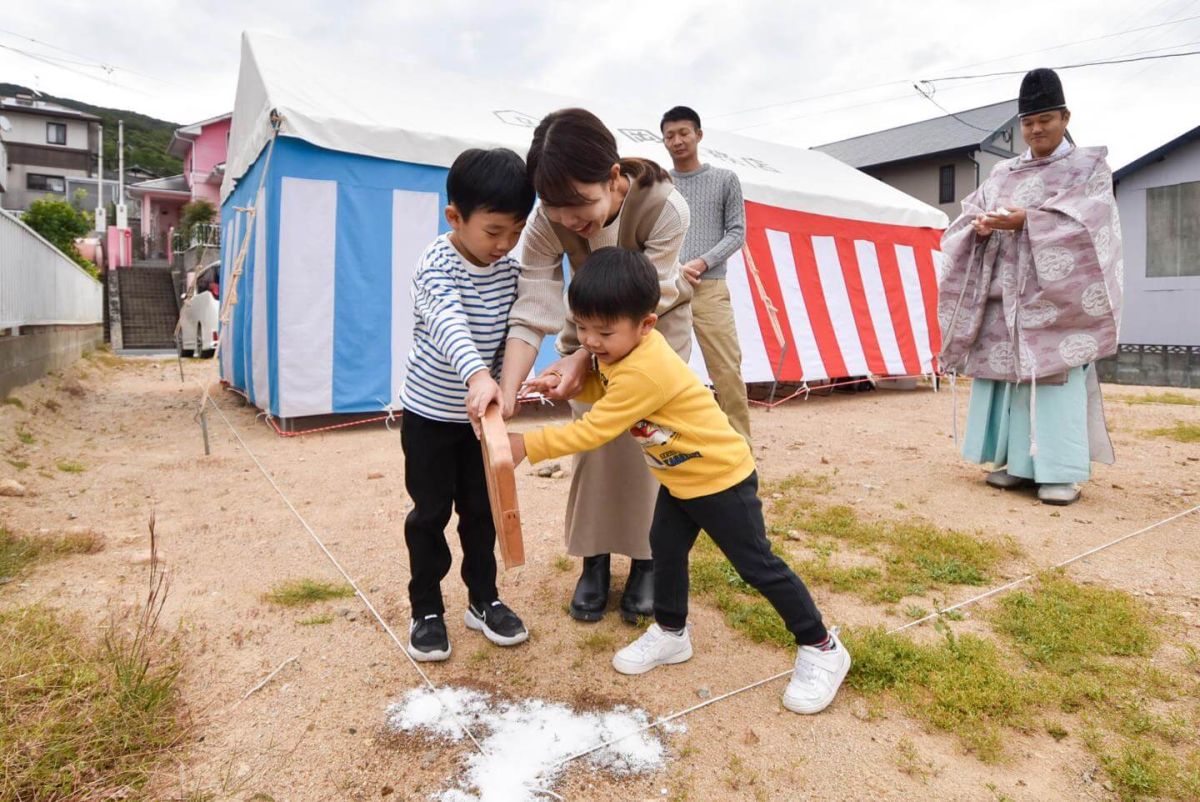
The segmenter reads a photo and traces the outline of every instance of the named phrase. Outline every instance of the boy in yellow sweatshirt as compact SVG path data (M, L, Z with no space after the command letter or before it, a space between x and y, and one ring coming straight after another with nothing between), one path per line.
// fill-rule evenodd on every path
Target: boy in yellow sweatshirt
M829 706L852 663L835 632L827 630L808 590L786 563L772 552L765 531L754 461L745 439L735 431L711 393L654 328L660 289L655 269L641 253L610 247L595 251L569 284L568 300L582 345L593 355L593 369L576 398L594 405L584 417L569 424L509 435L516 464L528 456L531 463L596 448L628 431L643 448L649 468L661 483L650 534L655 581L654 600L655 621L642 636L613 656L614 669L625 674L642 674L660 665L685 662L693 653L686 622L688 605L688 555L701 529L708 533L744 580L768 599L798 641L796 666L782 701L789 710L810 715ZM531 380L531 387L545 391L558 383L554 375Z

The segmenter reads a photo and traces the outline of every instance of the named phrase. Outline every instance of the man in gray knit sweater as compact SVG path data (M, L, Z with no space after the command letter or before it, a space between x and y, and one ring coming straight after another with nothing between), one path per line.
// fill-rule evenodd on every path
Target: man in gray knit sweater
M694 330L721 407L733 427L750 442L750 427L746 387L740 372L741 354L730 297L725 280L727 259L742 247L745 237L745 211L740 182L734 172L699 162L698 147L703 135L698 114L689 107L677 106L664 113L660 126L664 144L671 156L674 166L670 173L677 187L688 203L691 221L680 254L684 274L695 287L692 308Z

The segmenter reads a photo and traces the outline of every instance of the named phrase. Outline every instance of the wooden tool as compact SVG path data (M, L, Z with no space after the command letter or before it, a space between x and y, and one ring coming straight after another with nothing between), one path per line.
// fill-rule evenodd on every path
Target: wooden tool
M489 406L480 423L480 438L490 503L498 541L505 570L524 565L525 559L513 460L505 424L498 403Z

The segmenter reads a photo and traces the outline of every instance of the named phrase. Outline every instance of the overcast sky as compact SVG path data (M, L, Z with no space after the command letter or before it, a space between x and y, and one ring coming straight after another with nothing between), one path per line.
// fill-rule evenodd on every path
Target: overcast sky
M1091 0L980 2L779 2L694 0L683 2L480 0L217 0L91 1L27 0L7 3L0 25L0 80L30 85L40 91L188 123L232 109L242 30L266 31L353 58L404 59L584 98L628 99L636 107L695 106L708 128L721 128L805 147L943 114L911 86L917 80L1200 49L1200 0L1150 0L1144 3ZM1200 55L1062 71L1076 142L1108 145L1116 168L1200 124ZM954 112L1017 96L1020 75L935 83L934 101Z

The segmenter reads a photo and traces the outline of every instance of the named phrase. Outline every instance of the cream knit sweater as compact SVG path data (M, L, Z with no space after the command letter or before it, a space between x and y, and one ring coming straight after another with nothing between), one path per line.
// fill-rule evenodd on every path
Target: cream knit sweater
M562 355L572 353L579 348L574 322L569 315L564 296L563 248L540 203L532 215L524 233L516 301L509 316L509 338L521 340L538 349L544 336L558 334L557 349ZM679 254L689 225L689 208L678 189L673 189L647 239L643 252L658 272L662 295L658 309L660 313L674 305L679 297L678 279L680 274ZM592 251L607 246L616 246L621 217L620 212L617 217L588 240Z

